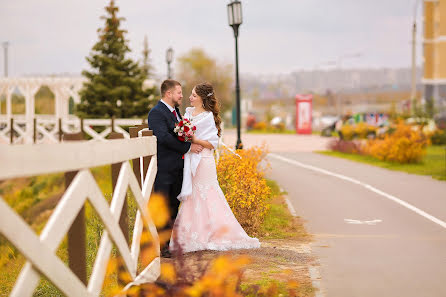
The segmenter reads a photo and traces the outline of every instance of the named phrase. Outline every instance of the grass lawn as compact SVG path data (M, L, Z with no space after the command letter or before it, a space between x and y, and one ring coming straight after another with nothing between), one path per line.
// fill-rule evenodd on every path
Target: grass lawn
M424 159L421 163L409 164L402 164L383 161L378 160L370 156L366 156L354 154L343 153L335 151L325 151L317 152L325 155L342 158L355 161L369 164L392 170L401 171L413 174L433 176L433 178L441 180L446 180L446 155L445 146L429 146L427 149L427 153Z

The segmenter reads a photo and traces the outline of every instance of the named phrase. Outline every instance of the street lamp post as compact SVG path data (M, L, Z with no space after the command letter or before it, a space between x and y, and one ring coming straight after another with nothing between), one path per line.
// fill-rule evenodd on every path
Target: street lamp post
M236 69L236 84L235 88L236 94L236 100L237 122L237 136L236 149L242 149L243 145L241 139L241 123L240 116L241 118L240 97L239 75L238 62L238 39L239 27L242 23L242 12L241 1L235 0L227 5L228 13L228 21L229 25L233 28L235 40L235 47Z
M412 55L411 76L411 98L412 110L415 115L416 112L416 40L417 26L416 22L417 12L418 5L420 1L419 0L415 0L414 9L414 13L412 29Z
M8 50L9 42L7 41L5 42L2 43L2 44L4 48L4 76L7 77L8 77Z
M169 47L166 52L166 61L168 66L167 73L168 79L171 79L172 77L171 73L171 69L170 65L173 60L173 49L170 47Z

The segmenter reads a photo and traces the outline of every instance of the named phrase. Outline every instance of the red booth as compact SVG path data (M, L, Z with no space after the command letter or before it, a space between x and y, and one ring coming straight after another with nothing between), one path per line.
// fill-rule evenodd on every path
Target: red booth
M296 97L296 134L312 134L312 106L313 94L297 94Z

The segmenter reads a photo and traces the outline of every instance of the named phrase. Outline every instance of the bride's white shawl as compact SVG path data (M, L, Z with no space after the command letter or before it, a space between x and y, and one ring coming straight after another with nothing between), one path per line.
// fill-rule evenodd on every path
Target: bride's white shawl
M199 115L193 118L192 117L193 108L186 108L186 112L183 118L187 118L191 120L193 125L196 126L195 137L201 140L205 140L211 143L214 148L216 148L218 144L218 131L215 124L214 118L212 112L206 111ZM201 159L201 153L197 154L190 151L184 155L184 159L183 180L181 192L177 197L180 201L186 200L192 193L192 176L195 176L197 168Z

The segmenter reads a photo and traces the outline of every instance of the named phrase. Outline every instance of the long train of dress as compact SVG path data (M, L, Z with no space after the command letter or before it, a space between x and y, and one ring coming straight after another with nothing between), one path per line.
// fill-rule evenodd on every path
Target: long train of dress
M224 250L256 248L260 247L259 239L249 237L238 222L231 210L229 205L218 183L215 162L212 150L204 149L201 153L201 160L197 168L196 174L192 178L192 195L186 200L182 202L175 222L170 243L170 250L173 251L180 245L180 250L184 253L200 250Z

